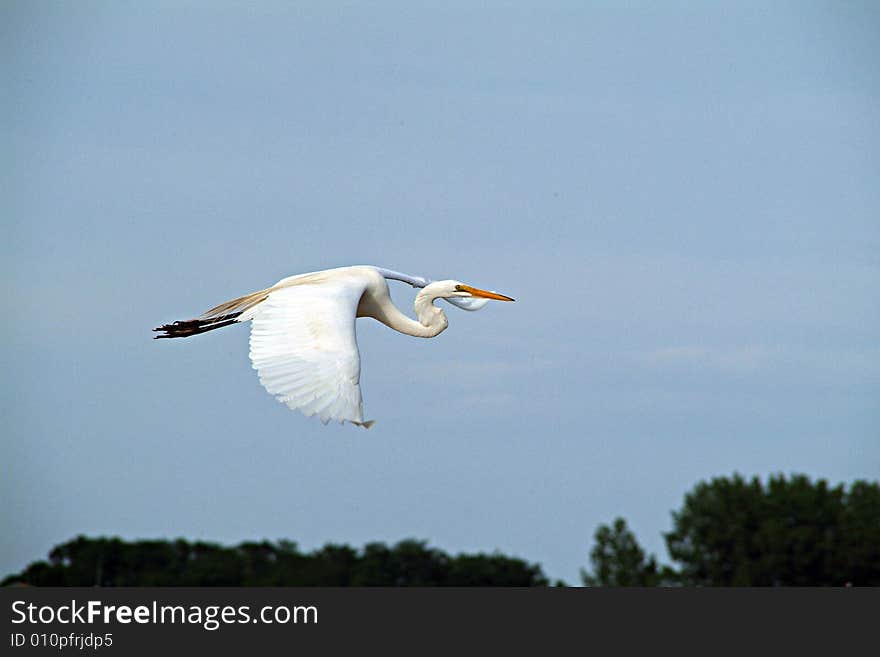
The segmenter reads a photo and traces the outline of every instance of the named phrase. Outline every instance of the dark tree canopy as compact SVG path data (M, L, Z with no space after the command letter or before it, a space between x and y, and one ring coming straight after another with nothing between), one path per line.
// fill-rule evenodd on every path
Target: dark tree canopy
M770 477L766 482L736 475L699 483L685 496L683 506L673 513L673 529L664 535L673 565L660 567L654 555L647 555L622 517L598 527L590 554L591 572L580 572L586 586L744 586L802 585L817 586L880 586L880 483L862 481L831 487L823 480L812 481L804 475ZM392 546L372 542L359 550L345 545L328 544L311 552L301 552L293 542L246 542L232 548L204 542L145 540L128 542L118 538L89 538L82 536L52 549L48 561L34 562L21 573L8 576L1 584L21 583L42 586L547 586L541 566L499 554L449 554L416 540L404 540Z
M595 544L590 554L592 572L581 572L586 586L641 586L664 585L706 586L880 586L880 484L856 480L848 489L842 484L831 489L825 480L812 481L804 475L770 477L765 485L757 477L749 481L736 475L699 483L685 497L682 508L673 513L673 530L664 536L675 567L658 568L654 556L647 556L622 518L617 518L612 526L600 525L595 534Z
M596 543L590 554L592 573L581 571L581 577L584 585L593 587L600 586L657 586L661 581L661 573L653 556L647 557L623 518L617 517L612 526L600 525L594 535Z
M756 477L749 481L737 475L698 484L685 498L683 507L673 514L673 530L664 536L672 559L680 564L679 579L685 585L771 586L776 585L880 585L880 485L863 481L854 482L848 491L842 484L831 489L823 479L813 482L804 475L770 477L765 485Z
M546 586L548 582L538 565L498 554L449 555L415 540L402 541L391 547L372 542L359 551L345 545L327 545L313 552L301 553L293 542L246 542L234 547L224 547L213 543L157 540L128 542L118 538L89 538L81 536L52 549L48 561L34 562L21 573L8 576L2 584L18 582L39 586L429 586Z

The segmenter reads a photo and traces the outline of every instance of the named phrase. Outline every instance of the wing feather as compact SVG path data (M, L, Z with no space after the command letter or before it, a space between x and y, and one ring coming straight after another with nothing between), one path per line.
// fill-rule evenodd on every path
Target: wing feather
M288 407L310 416L317 415L325 425L330 420L364 424L361 393L359 385L360 363L355 327L358 304L368 282L355 276L339 280L305 280L294 285L274 288L254 311L250 339L250 358L264 388Z

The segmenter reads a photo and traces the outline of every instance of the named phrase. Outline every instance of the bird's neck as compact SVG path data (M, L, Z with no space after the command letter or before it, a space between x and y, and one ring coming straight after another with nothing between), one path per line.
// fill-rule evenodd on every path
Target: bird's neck
M448 322L444 312L433 305L433 300L437 297L432 293L422 289L416 297L414 306L418 321L412 319L396 308L392 303L382 304L372 307L362 314L373 317L393 329L410 336L428 338L436 336L448 327Z
M417 293L414 303L414 309L420 325L427 329L427 334L422 337L433 337L445 330L448 326L448 320L443 310L433 305L433 301L438 298L436 294L426 288Z

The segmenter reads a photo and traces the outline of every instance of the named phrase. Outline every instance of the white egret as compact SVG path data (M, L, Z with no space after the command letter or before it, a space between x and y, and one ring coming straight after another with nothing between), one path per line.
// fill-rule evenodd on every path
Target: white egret
M263 387L287 406L308 416L317 415L325 425L331 420L369 427L374 421L364 421L360 385L360 358L356 340L355 321L357 317L371 317L397 331L411 336L427 338L436 336L447 328L448 320L443 310L432 304L437 299L443 299L465 310L479 310L490 300L513 301L510 297L469 286L454 280L436 281L371 266L352 266L286 277L270 287L223 303L207 311L198 319L178 321L153 329L162 333L155 338L183 338L241 322L252 321L249 357ZM414 301L416 321L403 313L392 303L386 279L402 281L421 289Z

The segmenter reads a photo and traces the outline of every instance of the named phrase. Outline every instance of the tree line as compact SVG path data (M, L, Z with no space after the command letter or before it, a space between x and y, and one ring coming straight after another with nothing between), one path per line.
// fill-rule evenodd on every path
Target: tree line
M771 476L766 483L736 475L698 483L685 497L682 508L672 513L673 529L663 535L673 565L659 566L655 556L647 556L622 518L598 528L590 555L592 570L580 573L586 586L880 586L880 483L856 480L848 489L842 484L831 488L825 480L812 481L805 475Z
M647 555L622 517L597 528L589 558L591 569L581 571L582 585L591 586L880 586L880 483L863 481L830 487L825 480L812 481L804 475L772 476L765 482L735 475L701 482L685 495L683 506L672 514L673 527L664 537L672 563L661 566L655 556ZM419 540L404 540L392 546L372 542L360 549L332 544L304 553L292 541L245 542L233 547L182 539L125 541L119 538L81 536L51 549L48 560L34 562L22 571L4 578L2 585L23 584L38 586L532 586L565 585L560 581L550 582L540 565L498 553L450 555Z
M31 564L22 573L8 576L2 584L17 582L38 586L491 586L543 586L549 584L539 566L498 554L463 554L452 556L421 541L405 540L390 547L382 543L371 543L358 550L346 545L329 544L310 552L302 552L294 542L245 542L233 547L204 542L145 540L128 542L117 538L90 538L81 536L52 549L48 560Z

